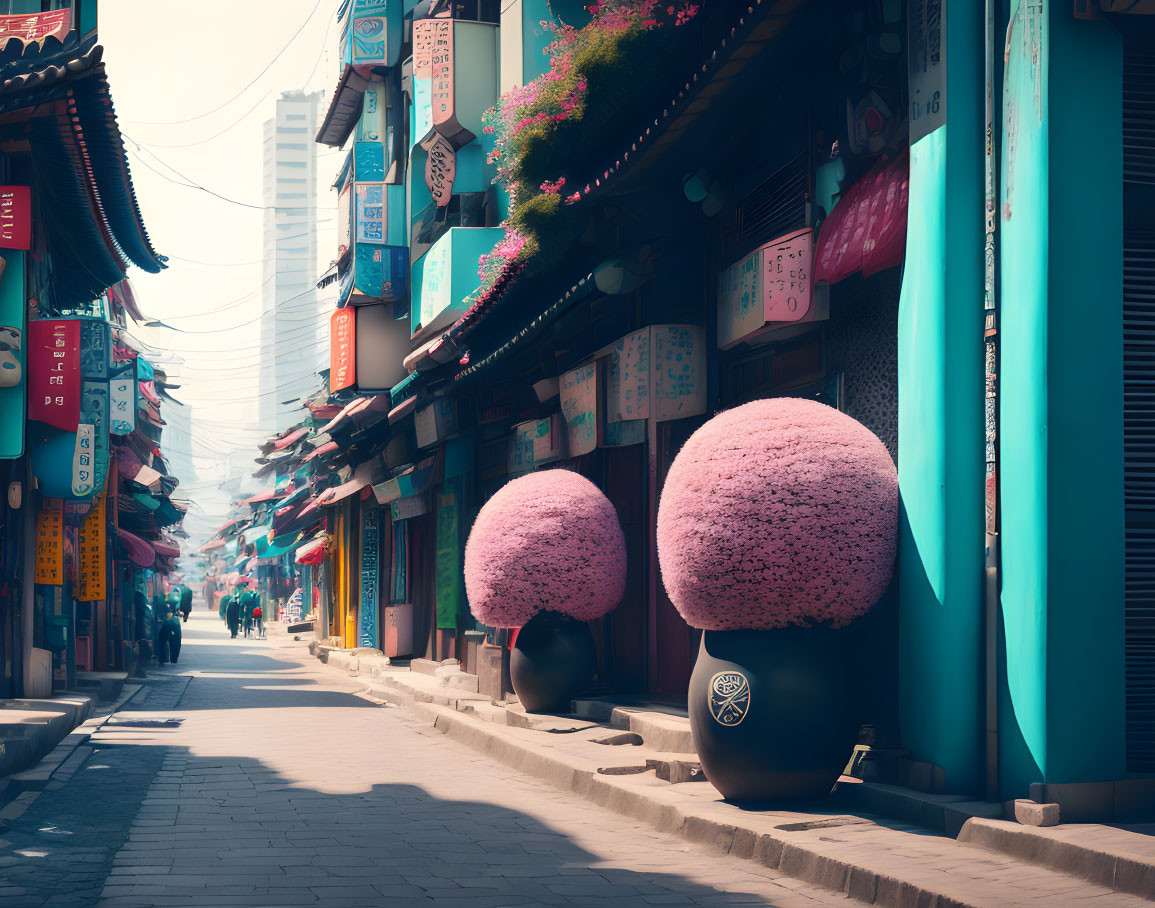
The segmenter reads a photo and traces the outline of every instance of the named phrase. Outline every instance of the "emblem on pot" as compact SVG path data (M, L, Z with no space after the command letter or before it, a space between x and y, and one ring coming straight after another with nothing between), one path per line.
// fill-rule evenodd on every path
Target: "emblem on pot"
M747 678L741 673L734 670L716 673L711 680L709 688L709 707L711 715L721 726L732 727L740 724L747 714L750 703L750 688Z

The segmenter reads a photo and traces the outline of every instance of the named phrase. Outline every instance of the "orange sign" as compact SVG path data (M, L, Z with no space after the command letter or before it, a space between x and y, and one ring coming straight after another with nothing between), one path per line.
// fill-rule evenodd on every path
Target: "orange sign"
M49 585L63 585L64 574L63 503L61 499L45 498L37 522L35 569L35 583Z
M94 497L93 505L80 524L79 537L78 601L89 602L100 601L106 599L106 581L107 523L106 519L107 479L105 492Z
M351 306L334 311L330 321L330 394L354 385L356 374L355 349L355 324L356 310Z

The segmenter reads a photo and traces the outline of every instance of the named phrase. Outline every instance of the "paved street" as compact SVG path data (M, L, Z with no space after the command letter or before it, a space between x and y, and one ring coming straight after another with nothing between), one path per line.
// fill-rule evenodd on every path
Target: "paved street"
M53 784L1 835L0 904L91 906L361 906L441 903L479 908L508 905L772 905L790 908L846 901L745 861L710 854L501 766L423 726L398 709L380 707L356 696L357 683L313 662L298 643L230 640L218 618L199 605L186 628L180 665L154 674L146 687L91 740L95 750L67 782Z

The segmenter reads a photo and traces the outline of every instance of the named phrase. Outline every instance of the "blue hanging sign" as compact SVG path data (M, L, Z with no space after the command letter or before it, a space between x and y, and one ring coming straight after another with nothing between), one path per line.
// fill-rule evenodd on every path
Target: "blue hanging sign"
M363 510L361 540L361 598L359 616L358 646L379 649L377 618L379 599L379 558L380 540L379 511L374 508Z

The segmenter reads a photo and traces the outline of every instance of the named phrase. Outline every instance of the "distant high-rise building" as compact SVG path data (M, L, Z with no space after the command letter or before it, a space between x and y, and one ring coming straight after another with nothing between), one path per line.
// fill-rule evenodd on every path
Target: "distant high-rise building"
M315 373L328 359L327 323L318 308L316 231L317 225L317 167L313 140L318 128L319 108L323 93L285 92L276 100L276 115L264 124L263 151L263 191L264 205L261 338L259 417L262 427L272 433L291 425L298 418L300 404L284 402L309 395L315 383Z

